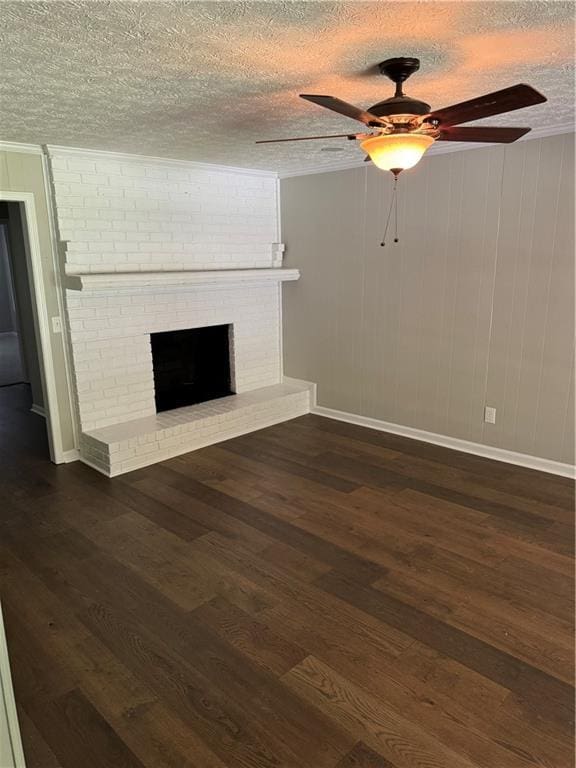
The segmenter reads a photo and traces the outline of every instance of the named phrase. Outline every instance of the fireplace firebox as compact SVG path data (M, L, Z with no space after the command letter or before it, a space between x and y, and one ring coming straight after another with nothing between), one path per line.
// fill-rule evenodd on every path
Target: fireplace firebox
M205 327L156 333L151 334L151 339L156 409L158 413L234 394L231 372L231 349L232 325L218 325Z

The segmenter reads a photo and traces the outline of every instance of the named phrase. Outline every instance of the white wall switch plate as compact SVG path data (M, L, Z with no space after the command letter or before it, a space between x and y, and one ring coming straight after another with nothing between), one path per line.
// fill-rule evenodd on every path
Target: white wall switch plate
M52 330L54 334L58 334L62 333L62 327L61 318L58 316L53 316L51 319L52 326Z
M486 423L495 424L496 422L496 408L487 406L485 406L484 416L484 420Z

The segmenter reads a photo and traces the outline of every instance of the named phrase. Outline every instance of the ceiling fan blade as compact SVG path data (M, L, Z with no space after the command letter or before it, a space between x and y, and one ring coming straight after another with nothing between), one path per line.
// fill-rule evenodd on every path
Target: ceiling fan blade
M438 140L443 141L501 143L511 143L519 139L531 130L531 128L501 127L485 126L477 125L479 126L461 127L449 127L445 129L441 129L441 134Z
M455 125L511 111L548 101L545 97L527 84L519 84L514 86L441 109L433 111L427 119L434 119L439 121L442 127Z
M323 95L318 95L300 94L301 98L338 113L359 121L369 126L381 126L384 122L375 115L334 97Z
M301 141L322 139L339 138L355 139L357 134L336 134L334 135L327 135L308 137L285 138L272 140L264 140L256 141L255 144L275 143L282 142Z

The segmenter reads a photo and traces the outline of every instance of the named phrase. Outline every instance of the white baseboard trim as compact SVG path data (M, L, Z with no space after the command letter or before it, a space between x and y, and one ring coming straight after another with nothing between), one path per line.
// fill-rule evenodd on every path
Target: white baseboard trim
M282 382L287 384L291 384L307 386L310 391L310 411L312 412L317 406L317 383L306 380L285 376L282 377Z
M75 449L64 451L62 455L63 459L63 463L69 463L80 460L80 454L79 450Z
M54 463L59 464L65 464L80 460L80 453L78 449L69 449L71 450L62 451L59 455L59 459Z
M340 411L322 406L314 405L311 409L312 413L332 419L349 423L429 443L495 460L561 476L572 478L576 478L576 467L571 465L546 459L460 439L427 431L383 421L378 419Z
M44 418L46 418L46 413L44 407L40 406L36 404L32 404L30 411Z

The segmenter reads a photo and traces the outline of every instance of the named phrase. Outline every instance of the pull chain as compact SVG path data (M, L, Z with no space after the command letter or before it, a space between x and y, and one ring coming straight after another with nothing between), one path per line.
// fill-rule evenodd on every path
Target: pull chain
M394 243L398 243L399 239L398 238L398 200L397 187L398 177L396 174L395 178L394 193L394 199L395 203L394 207L395 211L395 220L394 239Z
M399 243L398 232L398 197L397 192L398 176L398 172L394 172L394 184L392 192L392 197L385 226L384 234L380 244L383 248L386 244L386 239L392 214L394 210L394 242Z

